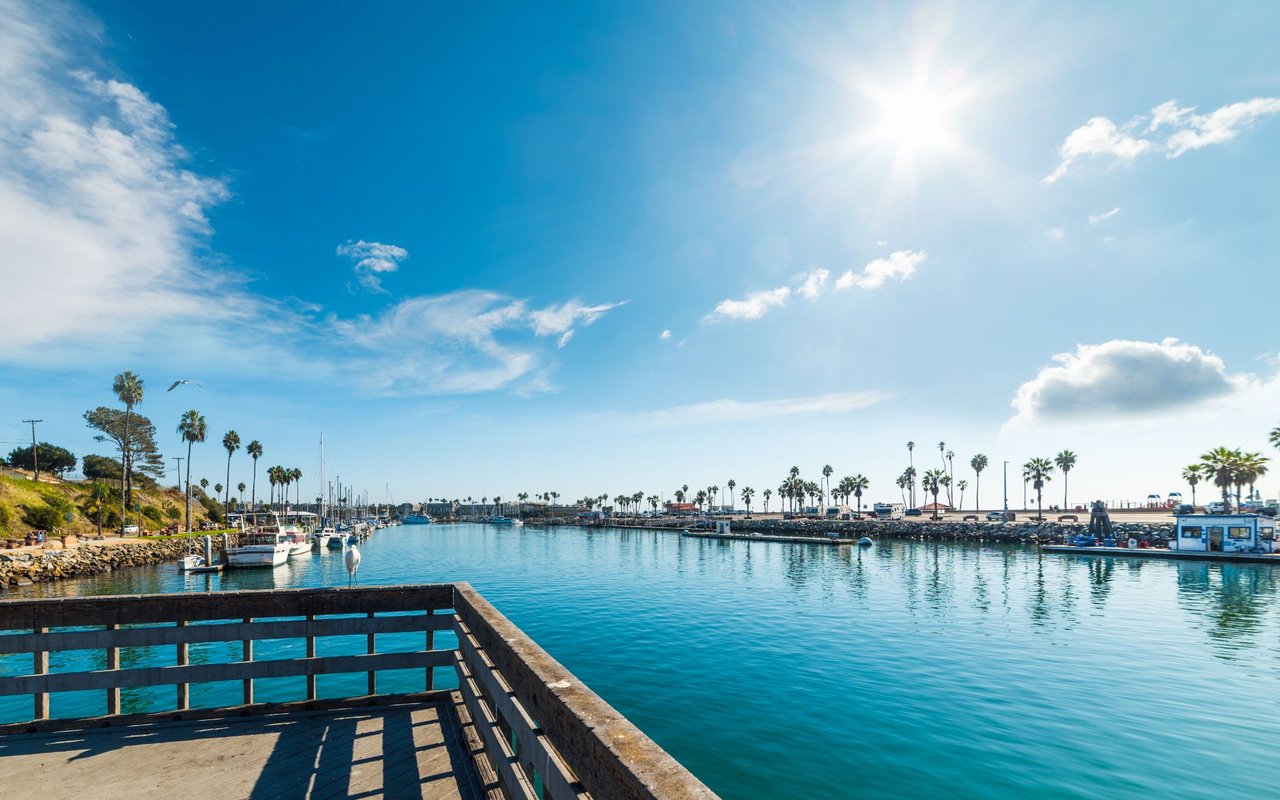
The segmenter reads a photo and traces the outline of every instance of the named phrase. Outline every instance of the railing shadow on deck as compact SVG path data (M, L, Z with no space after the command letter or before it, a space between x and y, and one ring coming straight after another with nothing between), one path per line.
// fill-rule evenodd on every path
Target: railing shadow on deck
M0 678L0 697L32 696L32 719L0 728L0 734L21 730L73 730L93 725L136 725L139 736L169 736L159 719L195 719L229 712L243 714L395 701L401 696L378 690L378 674L388 671L421 670L419 701L449 699L444 705L458 708L458 725L470 733L465 743L455 740L454 747L475 757L482 784L498 784L512 798L715 798L714 794L657 745L565 669L465 583L356 588L278 590L0 601L0 652L30 655L30 673ZM279 792L279 780L294 786L301 763L338 769L327 759L353 760L340 742L354 743L356 735L332 721L336 747L316 747L302 726L282 730L263 772L260 785ZM69 720L50 720L50 694L85 690L103 691L107 715ZM121 715L121 688L174 686L173 707L158 715ZM239 681L241 703L212 711L190 709L190 684ZM365 694L327 700L318 695L317 676L365 673ZM255 680L299 678L298 702L285 705L256 702ZM106 670L50 671L49 653L70 651L105 653ZM382 743L405 755L414 752L412 719L390 716ZM240 660L192 664L189 656L192 645L239 643ZM304 657L255 658L256 641L294 639L306 643ZM318 639L363 636L363 652L318 655ZM415 758L384 758L398 783L418 785L422 780ZM121 647L150 648L151 660L121 669ZM451 667L458 680L458 693L436 691L435 673ZM378 635L397 634L395 652L379 652ZM156 663L155 649L173 647L170 663ZM437 647L436 634L449 641L447 650Z

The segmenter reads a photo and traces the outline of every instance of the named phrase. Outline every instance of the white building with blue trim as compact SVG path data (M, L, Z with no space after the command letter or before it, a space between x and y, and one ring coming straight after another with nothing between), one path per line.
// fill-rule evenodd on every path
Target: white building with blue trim
M1253 513L1236 514L1211 514L1185 515L1177 517L1175 536L1169 547L1181 551L1259 553L1280 552L1275 540L1276 518Z

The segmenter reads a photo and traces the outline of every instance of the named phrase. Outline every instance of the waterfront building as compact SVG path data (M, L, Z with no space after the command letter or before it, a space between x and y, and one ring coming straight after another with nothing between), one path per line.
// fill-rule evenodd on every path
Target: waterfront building
M1171 548L1182 551L1215 552L1275 552L1275 532L1276 520L1269 516L1250 513L1235 514L1216 514L1184 515L1177 518L1175 537L1171 543Z

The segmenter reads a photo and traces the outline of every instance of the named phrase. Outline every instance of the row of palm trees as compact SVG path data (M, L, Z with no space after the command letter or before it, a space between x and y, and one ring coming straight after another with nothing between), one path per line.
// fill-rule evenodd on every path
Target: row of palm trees
M1228 512L1232 509L1231 497L1235 496L1238 506L1241 492L1244 486L1249 486L1249 497L1254 497L1256 481L1267 474L1269 458L1257 452L1245 452L1239 449L1228 449L1222 445L1201 455L1200 460L1183 468L1182 477L1190 486L1192 491L1192 505L1195 506L1195 489L1200 482L1210 480L1220 489L1224 511ZM1280 427L1270 431L1270 442L1280 449Z

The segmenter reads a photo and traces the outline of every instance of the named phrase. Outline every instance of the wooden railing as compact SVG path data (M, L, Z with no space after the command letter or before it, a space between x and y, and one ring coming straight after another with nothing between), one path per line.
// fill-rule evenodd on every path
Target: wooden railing
M713 798L709 789L551 657L465 583L340 589L304 589L2 601L0 614L0 654L30 655L31 673L0 678L0 698L28 695L33 698L31 728L50 718L50 694L88 690L104 692L106 717L92 717L92 724L108 724L121 713L121 689L172 685L174 702L162 711L184 713L191 707L190 685L234 680L241 683L239 711L268 707L255 701L255 680L302 677L295 700L306 705L318 700L317 676L366 673L365 694L348 700L404 695L379 692L378 674L390 670L422 670L422 689L438 697L434 670L451 666L486 758L508 795L514 798ZM121 647L173 647L172 663L121 667ZM50 671L50 653L98 652L105 669ZM191 664L192 645L240 642L240 660ZM303 657L255 658L255 641L300 640L306 644ZM365 636L364 652L318 656L317 641L329 636ZM377 652L379 634L421 634L420 645L405 650L402 636L395 652ZM436 633L453 633L457 646L437 649Z

